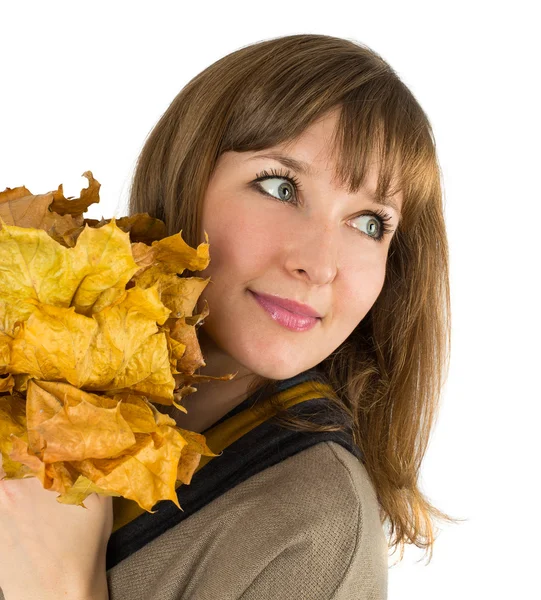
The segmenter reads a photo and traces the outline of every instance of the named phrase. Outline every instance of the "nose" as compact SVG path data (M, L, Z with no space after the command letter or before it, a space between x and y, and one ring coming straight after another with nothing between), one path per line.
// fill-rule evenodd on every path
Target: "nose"
M295 241L293 245L289 247L289 253L286 260L288 270L316 285L326 284L334 280L337 271L338 257L338 228L327 222L312 222L306 224L303 232L297 232L291 236Z

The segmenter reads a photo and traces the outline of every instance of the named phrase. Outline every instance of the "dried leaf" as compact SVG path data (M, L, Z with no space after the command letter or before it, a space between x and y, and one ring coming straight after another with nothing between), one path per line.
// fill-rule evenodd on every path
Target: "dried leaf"
M81 190L80 199L65 198L61 184L56 191L34 196L24 186L0 192L0 452L4 478L38 477L44 488L59 492L58 502L84 506L84 499L91 493L125 497L148 511L165 498L178 505L176 483L189 484L202 456L215 456L201 434L178 428L174 419L158 410L154 404L173 405L187 413L179 403L185 395L196 391L193 383L234 377L230 374L220 377L198 376L194 371L205 364L195 331L208 314L208 306L194 316L197 301L210 279L178 276L185 271L205 270L210 260L208 240L193 249L182 239L182 232L165 238L165 223L146 214L97 221L82 218L89 205L99 201L100 185L87 170L88 188Z
M170 313L160 301L155 287L145 290L136 287L125 291L121 300L88 317L75 312L75 307L63 308L41 304L32 300L33 312L17 331L11 345L11 362L9 368L10 373L26 373L40 380L65 380L76 387L100 391L117 390L129 388L153 395L154 401L166 404L172 403L175 384L170 367L167 341L164 333L158 331L157 323L164 323ZM54 332L54 335L44 335L45 331Z
M86 171L82 175L87 178L89 182L89 187L81 190L80 198L76 199L64 197L62 184L60 184L57 191L53 192L53 201L50 207L50 211L62 216L68 214L77 216L83 214L92 203L99 203L99 191L101 184L95 179L90 171Z
M111 398L85 392L65 383L31 380L27 393L27 430L34 432L32 448L34 453L39 452L43 460L50 463L60 461L83 460L89 458L104 458L121 453L135 443L135 436L129 425L123 417L120 410L120 404ZM46 407L50 407L56 401L54 409L48 411Z
M68 490L57 497L57 501L62 503L79 505L84 507L85 506L83 502L86 497L93 493L96 493L107 496L120 496L120 494L109 491L96 485L87 478L80 474L75 482Z

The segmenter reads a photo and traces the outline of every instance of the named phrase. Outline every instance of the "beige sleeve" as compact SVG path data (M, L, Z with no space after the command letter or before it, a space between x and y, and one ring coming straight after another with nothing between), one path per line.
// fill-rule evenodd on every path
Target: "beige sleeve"
M375 494L365 469L355 456L334 442L321 442L266 469L239 484L126 559L108 572L110 600L346 600L385 600L387 596L387 545L379 519Z
M387 545L379 520L375 495L364 466L359 469L358 461L340 445L331 442L324 444L328 455L334 454L335 460L328 456L322 461L326 468L324 484L314 489L314 494L307 494L306 505L310 510L306 511L307 521L304 525L300 522L291 543L267 564L239 598L243 600L284 600L288 599L333 600L383 600L387 598ZM329 494L322 501L320 506L313 505L319 494ZM338 473L332 473L333 462Z

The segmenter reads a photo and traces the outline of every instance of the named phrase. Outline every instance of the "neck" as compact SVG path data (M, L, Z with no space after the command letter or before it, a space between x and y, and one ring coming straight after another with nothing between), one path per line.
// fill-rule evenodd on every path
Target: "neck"
M195 384L197 391L190 394L183 399L182 404L188 412L184 414L173 406L166 412L177 421L178 427L199 433L203 432L243 401L248 398L250 394L248 388L257 376L220 349L214 343L206 334L202 327L198 335L199 341L206 365L198 370L198 375L222 376L229 373L238 373L233 379L228 381L213 381Z

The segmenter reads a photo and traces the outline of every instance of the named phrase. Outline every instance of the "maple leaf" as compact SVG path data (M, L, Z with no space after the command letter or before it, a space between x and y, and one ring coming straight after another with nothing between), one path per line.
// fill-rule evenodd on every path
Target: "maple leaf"
M193 249L182 239L182 232L165 238L165 223L146 214L97 221L82 218L89 205L99 201L100 185L87 170L88 187L82 190L79 199L65 198L61 184L56 191L34 196L24 186L0 192L0 452L4 478L38 477L44 488L57 492L59 502L84 506L84 499L92 493L128 498L149 512L158 501L169 499L179 507L175 483L189 484L202 456L215 456L201 434L179 428L173 418L159 411L154 404L173 405L187 413L180 403L185 396L196 391L192 384L213 379L230 380L234 374L217 377L196 375L195 370L205 364L197 338L197 328L208 314L207 303L199 314L192 314L210 278L178 277L185 271L205 270L210 260L208 240Z

